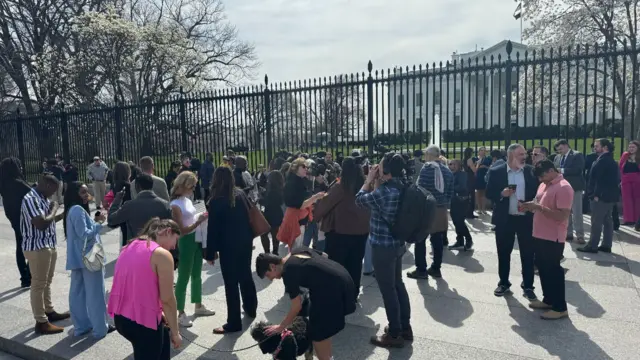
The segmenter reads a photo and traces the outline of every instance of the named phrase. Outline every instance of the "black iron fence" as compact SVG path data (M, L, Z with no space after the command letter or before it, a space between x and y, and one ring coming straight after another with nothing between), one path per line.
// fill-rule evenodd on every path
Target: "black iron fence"
M637 138L639 119L638 48L624 44L614 47L589 46L544 50L505 41L489 49L465 54L454 54L452 60L444 63L375 71L370 61L366 72L327 78L272 84L265 78L265 85L218 90L194 94L180 94L163 102L144 104L125 103L110 107L68 109L61 106L51 111L30 115L17 113L0 120L0 156L19 156L25 166L25 172L31 178L41 171L43 160L59 154L83 168L96 155L103 157L110 166L117 160L135 161L146 154L154 157L158 174L163 176L181 152L188 151L202 159L208 151L219 164L227 150L246 155L252 168L267 164L279 150L313 153L323 150L348 155L356 148L373 155L391 150L411 152L433 143L440 145L451 158L460 158L465 148L505 148L509 143L519 142L528 147L539 143L551 149L558 138L567 138L574 149L589 153L592 140L601 136L614 139L617 155L625 149L627 139Z

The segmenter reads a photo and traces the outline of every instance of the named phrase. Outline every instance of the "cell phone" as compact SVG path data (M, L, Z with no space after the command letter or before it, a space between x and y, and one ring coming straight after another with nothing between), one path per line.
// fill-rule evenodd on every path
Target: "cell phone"
M517 189L517 185L515 184L509 184L508 187L510 190L515 190Z
M337 184L337 179L333 180L328 186L330 189L336 182Z
M94 216L95 217L99 217L101 214L101 212L99 211L97 211Z

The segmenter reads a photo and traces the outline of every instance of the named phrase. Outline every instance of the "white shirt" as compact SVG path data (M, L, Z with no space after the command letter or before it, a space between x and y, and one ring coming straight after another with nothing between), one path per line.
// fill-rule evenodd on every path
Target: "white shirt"
M508 180L508 184L513 184L517 185L515 194L511 195L509 199L509 215L524 215L524 213L518 211L518 201L525 201L525 188L526 184L523 169L519 169L515 170L508 166L507 169Z
M197 211L193 204L193 203L190 199L183 196L170 202L170 206L177 206L181 210L183 227L188 227L196 223L196 219Z

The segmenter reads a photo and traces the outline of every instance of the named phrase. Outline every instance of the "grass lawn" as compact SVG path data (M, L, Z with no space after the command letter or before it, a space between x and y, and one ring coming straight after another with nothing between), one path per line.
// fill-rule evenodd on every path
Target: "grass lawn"
M494 149L502 149L506 147L505 141L472 141L468 142L447 142L441 144L442 149L446 151L449 158L461 158L465 148L469 147L475 150L483 146L489 150ZM256 170L260 164L268 167L267 150L256 150L237 154L246 156L251 170ZM154 156L157 175L163 177L168 173L171 163L179 159L179 154L162 156ZM340 152L345 156L350 155L353 150L363 147L340 145L336 147L314 147L305 151L312 154L322 151L331 151L335 155ZM540 144L553 151L553 145L557 139L529 139L525 140L517 139L512 139L513 142L517 142L529 149L536 144ZM591 152L592 139L568 139L572 148L586 154ZM35 171L40 169L41 162L31 159L27 159L27 179L31 182L36 182L38 175ZM402 144L404 145L386 146L392 150L399 150L411 152L417 149L424 149L428 144ZM626 151L627 141L620 138L614 138L614 158L619 159L622 152ZM215 165L221 164L225 152L213 152ZM86 176L85 165L78 164L80 178L84 181ZM197 152L192 154L204 162L205 152ZM110 160L107 155L107 164L112 168L115 160ZM297 150L289 148L289 153ZM136 162L138 159L130 159ZM274 150L274 154L279 151Z

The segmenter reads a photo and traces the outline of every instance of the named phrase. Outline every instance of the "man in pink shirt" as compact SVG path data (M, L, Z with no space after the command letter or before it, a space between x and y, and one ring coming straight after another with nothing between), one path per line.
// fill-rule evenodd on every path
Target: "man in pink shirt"
M522 209L534 213L533 222L533 234L535 261L538 268L543 294L543 301L537 300L530 302L529 307L536 309L549 310L542 314L541 318L547 320L554 320L563 318L568 316L565 294L564 271L560 264L562 257L568 224L573 202L574 192L572 187L559 172L551 160L542 160L535 165L534 174L541 181L534 201L519 204Z

